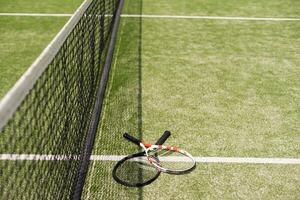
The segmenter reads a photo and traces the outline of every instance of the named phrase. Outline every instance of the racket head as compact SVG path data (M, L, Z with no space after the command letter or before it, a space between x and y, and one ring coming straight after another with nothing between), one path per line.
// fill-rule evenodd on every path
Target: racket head
M153 165L148 162L145 152L138 152L140 153L133 154L125 157L119 161L117 163L114 167L112 173L114 180L123 185L130 187L142 187L147 185L151 183L159 177L160 173L160 171Z
M192 155L187 152L187 151L179 149L175 147L157 145L153 145L145 151L149 162L155 166L159 171L170 174L175 174L177 175L189 173L195 169L196 167L196 162L192 156Z

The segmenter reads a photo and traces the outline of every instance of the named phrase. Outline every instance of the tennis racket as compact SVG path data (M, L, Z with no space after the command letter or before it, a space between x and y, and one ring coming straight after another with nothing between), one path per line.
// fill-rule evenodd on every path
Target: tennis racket
M113 169L112 174L115 181L123 185L130 187L142 187L147 185L151 183L156 180L159 176L161 172L153 165L149 162L147 157L145 151L144 151L130 155L127 156L117 162ZM165 131L164 133L156 143L158 145L160 145L164 143L170 135L170 131ZM152 158L155 159L155 156Z
M191 154L184 150L176 147L177 146L162 145L145 143L138 139L132 136L127 133L124 133L123 137L135 144L141 146L144 151L146 155L148 162L154 166L155 168L161 172L172 174L185 174L191 172L196 166L196 162Z

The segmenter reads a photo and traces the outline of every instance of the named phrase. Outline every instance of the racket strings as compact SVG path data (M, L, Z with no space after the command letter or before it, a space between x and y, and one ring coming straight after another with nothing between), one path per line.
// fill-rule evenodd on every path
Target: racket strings
M116 179L117 177L117 181L121 182L123 185L132 186L142 186L148 182L150 182L156 179L159 174L159 172L155 166L150 163L149 162L147 157L145 156L137 156L139 157L134 157L126 159L121 163L119 165L116 169L115 174Z
M156 149L149 152L148 153L148 157L152 158L149 160L153 160L156 157L159 162L152 162L159 170L172 173L172 172L177 173L183 172L187 171L191 169L195 166L195 163L193 159L186 154L183 153L183 152L171 150L169 149Z

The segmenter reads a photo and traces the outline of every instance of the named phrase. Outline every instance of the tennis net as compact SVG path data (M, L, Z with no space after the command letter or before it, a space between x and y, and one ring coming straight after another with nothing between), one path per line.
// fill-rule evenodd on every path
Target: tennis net
M65 26L5 97L0 101L0 199L79 199L81 194L87 170L101 110L110 65L112 58L113 48L123 0L86 0L75 13Z

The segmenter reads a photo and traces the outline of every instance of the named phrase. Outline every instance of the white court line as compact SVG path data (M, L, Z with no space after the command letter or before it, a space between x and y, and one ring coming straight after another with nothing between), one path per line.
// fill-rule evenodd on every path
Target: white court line
M29 16L34 17L70 17L74 15L72 14L60 14L44 13L0 13L0 16L22 16L27 17L25 16L31 17Z
M268 18L260 17L243 17L235 16L237 17L221 16L187 16L167 15L155 15L141 14L143 15L137 14L122 14L121 17L130 18L156 18L177 19L197 19L218 20L241 20L262 21L300 21L300 18L286 18L266 17ZM61 14L41 13L0 13L0 16L22 16L27 17L25 16L38 17L70 17L73 15L71 14Z
M26 160L50 160L48 161L55 160L75 160L79 158L79 156L77 155L72 156L70 155L50 155L32 154L0 154L0 160L5 160L14 161L21 160L19 161Z
M201 19L220 20L243 20L262 21L300 21L300 18L275 18L251 17L235 17L217 16L185 16L167 15L146 15L148 14L137 15L123 14L122 17L127 17L140 18L138 17L145 18L159 18L178 19Z
M265 158L245 157L194 157L195 161L201 163L238 163L243 164L241 163L254 164L300 164L300 158ZM76 160L80 157L76 155L73 156L69 155L48 155L28 154L0 154L0 160L18 161L19 160L54 160L52 161L59 160ZM122 155L92 155L90 160L97 161L117 161L126 156ZM186 162L182 157L174 156L168 156L170 157L161 158L162 161L173 162Z

